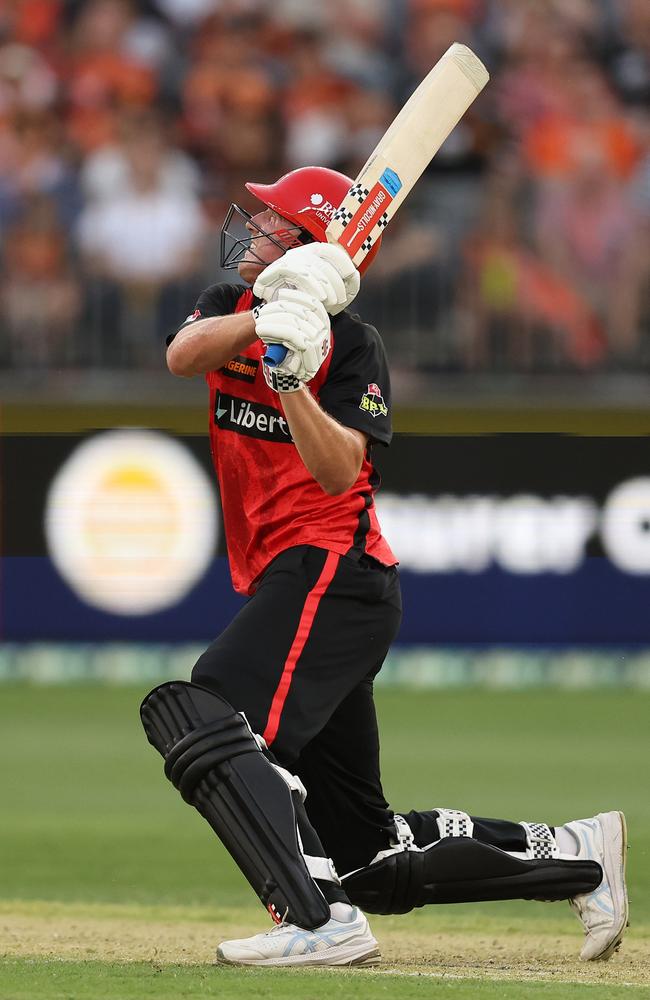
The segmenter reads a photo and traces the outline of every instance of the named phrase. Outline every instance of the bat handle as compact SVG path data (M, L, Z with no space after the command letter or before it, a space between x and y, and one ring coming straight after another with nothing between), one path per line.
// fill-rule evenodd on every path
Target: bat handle
M271 344L268 347L263 359L265 364L270 368L273 368L282 363L287 353L287 348L280 344Z

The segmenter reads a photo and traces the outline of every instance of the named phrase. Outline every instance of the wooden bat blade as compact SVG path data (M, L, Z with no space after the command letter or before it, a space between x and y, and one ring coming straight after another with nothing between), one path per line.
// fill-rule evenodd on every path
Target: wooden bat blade
M327 228L327 241L340 244L349 254L356 266L362 262L438 150L489 80L489 75L484 65L467 46L455 42L428 74L391 124L355 180Z

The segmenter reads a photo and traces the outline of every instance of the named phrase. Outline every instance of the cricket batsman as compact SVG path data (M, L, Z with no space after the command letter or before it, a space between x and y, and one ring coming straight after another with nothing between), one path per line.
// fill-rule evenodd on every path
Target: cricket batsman
M194 664L191 682L164 683L146 696L140 712L148 739L164 758L165 774L214 829L275 921L272 930L218 945L217 961L234 965L327 966L374 964L381 954L364 912L395 915L426 904L508 899L568 900L584 926L583 960L608 959L619 946L629 917L625 881L626 828L622 813L613 811L559 825L480 818L451 807L393 813L382 792L373 683L400 625L401 603L396 557L382 535L373 499L380 480L373 466L373 449L391 443L390 384L385 352L377 331L347 310L359 288L360 276L342 247L326 243L325 229L352 181L331 169L305 166L270 184L245 185L262 207L253 217L233 204L222 230L222 267L236 267L245 284L214 284L202 292L191 315L168 340L167 363L172 375L204 377L208 385L211 452L219 483L233 586L250 600ZM282 361L272 367L263 360L272 344L287 348ZM229 228L236 217L245 225L240 239Z

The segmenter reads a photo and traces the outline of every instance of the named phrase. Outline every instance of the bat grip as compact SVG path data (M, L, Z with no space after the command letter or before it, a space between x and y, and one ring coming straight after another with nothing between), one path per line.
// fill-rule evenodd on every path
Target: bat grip
M267 347L267 349L263 359L265 364L270 368L273 368L282 363L287 353L287 348L280 344L272 344Z

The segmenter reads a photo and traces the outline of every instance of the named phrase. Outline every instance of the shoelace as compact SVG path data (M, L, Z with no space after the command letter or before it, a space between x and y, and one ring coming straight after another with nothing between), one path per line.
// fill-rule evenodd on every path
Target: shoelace
M265 933L265 936L270 936L282 930L290 928L297 930L299 930L298 926L287 922L288 911L288 906L279 923Z

